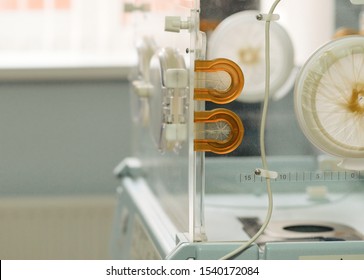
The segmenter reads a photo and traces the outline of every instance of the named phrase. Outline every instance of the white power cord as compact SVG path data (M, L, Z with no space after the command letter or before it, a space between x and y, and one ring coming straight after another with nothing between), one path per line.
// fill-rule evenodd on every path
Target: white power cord
M266 64L265 85L265 92L261 123L260 132L260 145L262 164L264 170L268 170L268 166L266 157L265 144L265 130L268 107L269 102L270 84L270 22L272 18L274 11L280 0L276 0L271 7L267 16L265 27L265 60ZM249 240L241 246L229 253L222 257L221 260L228 260L241 253L253 244L261 235L267 227L270 221L272 215L273 207L273 197L271 187L271 182L269 176L266 179L268 199L268 208L265 220L258 232Z

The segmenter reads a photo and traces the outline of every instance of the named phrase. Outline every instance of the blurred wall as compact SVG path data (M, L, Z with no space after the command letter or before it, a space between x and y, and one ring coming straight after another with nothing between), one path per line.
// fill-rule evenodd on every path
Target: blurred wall
M128 85L125 81L121 80L101 81L65 81L43 82L0 82L0 195L75 194L102 194L109 193L114 194L115 188L118 184L112 173L114 167L126 156L130 155L130 127Z

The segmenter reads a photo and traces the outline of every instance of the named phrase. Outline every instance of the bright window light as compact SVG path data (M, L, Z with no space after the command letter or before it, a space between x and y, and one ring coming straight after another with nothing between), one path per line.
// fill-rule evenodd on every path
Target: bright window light
M173 0L169 1L163 0L0 0L0 68L17 68L85 66L114 66L135 64L137 59L135 46L137 39L146 34L154 36L159 42L164 35L164 16L178 14L178 7L190 8L192 0Z
M127 17L124 12L124 0L0 0L0 66L7 67L48 66L68 66L72 64L127 64L131 58L132 44L130 36L132 27L128 22Z

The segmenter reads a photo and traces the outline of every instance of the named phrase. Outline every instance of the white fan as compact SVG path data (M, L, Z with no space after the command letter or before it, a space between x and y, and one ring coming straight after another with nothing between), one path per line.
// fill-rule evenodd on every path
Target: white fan
M295 88L295 106L297 118L302 129L307 138L322 151L344 159L341 166L347 169L364 170L364 36L348 36L330 42L319 49L311 56L300 71Z
M265 87L265 26L264 22L258 21L255 17L260 13L257 11L243 11L234 14L223 20L212 33L208 41L208 55L209 59L221 57L227 58L237 63L243 71L245 78L245 83L243 92L237 99L243 102L259 102L264 99ZM277 99L285 95L290 89L286 87L293 87L294 81L294 77L292 73L294 66L294 56L292 43L286 31L277 22L272 22L271 25L270 48L271 56L271 90L273 97Z

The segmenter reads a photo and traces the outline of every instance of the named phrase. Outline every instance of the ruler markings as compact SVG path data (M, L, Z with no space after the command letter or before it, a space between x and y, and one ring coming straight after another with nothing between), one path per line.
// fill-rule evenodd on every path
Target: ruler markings
M321 181L363 181L364 179L361 175L363 174L358 171L299 171L295 172L278 172L278 176L273 181L280 182L295 182L316 181L314 182ZM264 177L257 175L253 172L241 172L240 175L240 183L249 182L263 182Z

